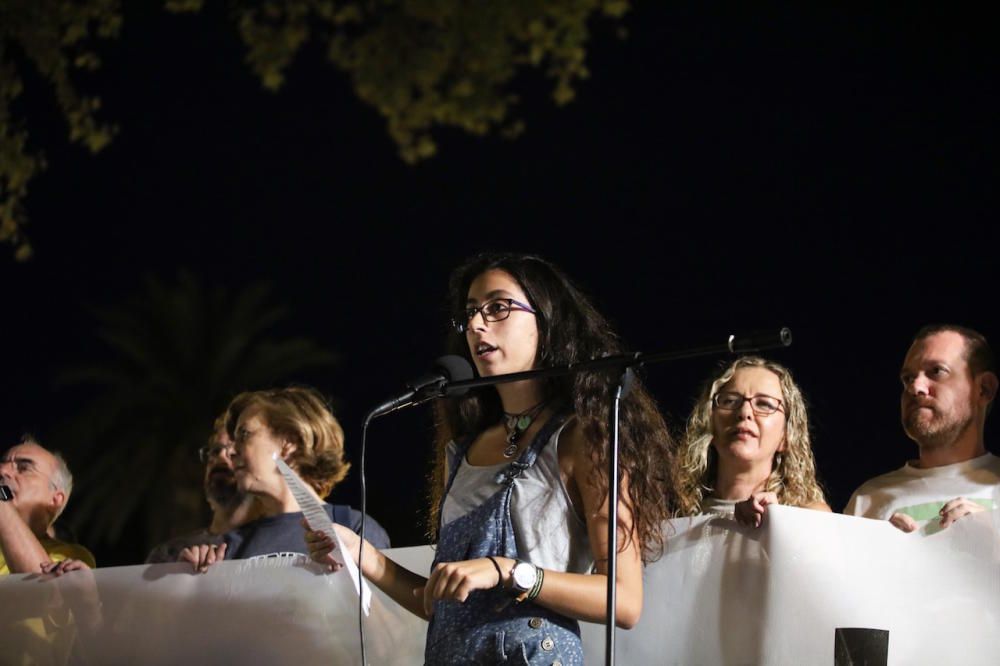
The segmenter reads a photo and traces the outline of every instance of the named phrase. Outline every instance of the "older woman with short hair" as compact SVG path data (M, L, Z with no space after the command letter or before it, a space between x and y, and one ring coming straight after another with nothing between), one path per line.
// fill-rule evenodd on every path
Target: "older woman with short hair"
M242 393L233 399L227 411L226 427L234 443L234 473L238 489L255 497L262 516L223 535L220 544L206 544L185 549L179 557L203 571L217 559L242 559L277 553L305 553L301 509L277 468L273 457L276 453L305 481L316 498L322 501L345 476L350 466L344 459L343 430L318 392L311 388L294 387ZM324 505L333 521L356 531L360 529L361 513L345 505ZM389 539L383 528L369 516L365 532L388 547Z

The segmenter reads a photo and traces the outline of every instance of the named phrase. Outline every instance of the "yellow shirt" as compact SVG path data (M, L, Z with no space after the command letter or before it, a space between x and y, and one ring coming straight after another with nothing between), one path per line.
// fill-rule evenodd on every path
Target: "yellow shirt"
M39 540L42 546L53 562L59 562L71 558L80 560L87 564L90 568L95 568L96 564L93 556L87 549L80 545L66 543L47 537L45 537ZM2 550L0 550L0 575L4 575L11 574Z
M67 663L76 637L76 629L69 609L62 606L53 607L44 617L25 618L7 626L0 626L0 635L4 636L8 651L0 660L3 664L61 666ZM71 558L83 561L91 568L97 567L93 555L85 548L77 544L70 544L46 537L39 540L51 560L57 562ZM4 555L0 549L0 576L11 574ZM30 645L29 651L23 650Z

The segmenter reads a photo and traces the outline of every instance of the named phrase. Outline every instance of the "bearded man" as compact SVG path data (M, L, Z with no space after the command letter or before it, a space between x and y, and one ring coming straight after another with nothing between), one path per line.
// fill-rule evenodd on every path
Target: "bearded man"
M845 514L888 520L899 529L909 533L926 525L928 533L940 531L966 515L996 508L1000 482L1000 458L986 451L984 440L985 421L998 388L994 356L984 336L971 329L954 325L932 325L918 331L905 358L900 374L902 384L901 417L904 432L918 445L919 459L907 462L901 469L871 479L856 490L845 510Z
M207 501L212 511L212 521L208 527L169 540L153 549L147 557L146 564L175 562L180 552L188 546L206 543L221 543L221 535L259 517L259 508L253 497L240 491L236 484L232 459L234 451L233 443L225 429L225 413L215 420L212 434L206 446L198 450L204 469L203 485Z

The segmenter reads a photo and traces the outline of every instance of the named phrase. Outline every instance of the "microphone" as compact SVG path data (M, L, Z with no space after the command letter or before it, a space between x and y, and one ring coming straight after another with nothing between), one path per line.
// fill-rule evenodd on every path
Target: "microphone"
M792 342L792 335L790 329L783 326L777 333L769 332L762 332L739 336L730 335L728 341L728 348L730 352L735 353L749 352L790 346Z
M370 413L369 418L382 416L398 409L416 405L440 396L457 397L467 392L469 388L450 388L448 383L467 380L473 378L473 371L470 364L465 358L455 355L445 355L434 362L432 371L406 383L407 390L376 406Z

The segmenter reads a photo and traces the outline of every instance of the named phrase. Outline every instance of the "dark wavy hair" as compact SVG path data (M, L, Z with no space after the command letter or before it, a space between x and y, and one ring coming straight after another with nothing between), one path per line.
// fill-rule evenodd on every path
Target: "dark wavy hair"
M538 367L560 366L623 352L621 343L607 321L561 270L538 256L514 254L479 254L466 262L451 274L447 307L449 317L465 309L469 287L476 277L492 269L504 271L518 283L535 311L539 335ZM628 483L629 497L624 500L631 513L644 561L648 562L662 554L664 539L661 523L668 518L674 497L670 474L673 448L670 432L655 403L638 378L620 407L619 464ZM548 401L576 415L594 461L593 482L601 492L607 493L608 431L613 379L611 374L590 372L547 379L543 389ZM502 420L502 406L497 391L490 387L473 390L459 398L436 401L436 459L431 483L430 522L432 533L438 528L440 499L443 493L447 471L446 445L449 441L475 435ZM452 335L448 344L450 352L472 360L465 337ZM624 529L623 546L634 534Z

